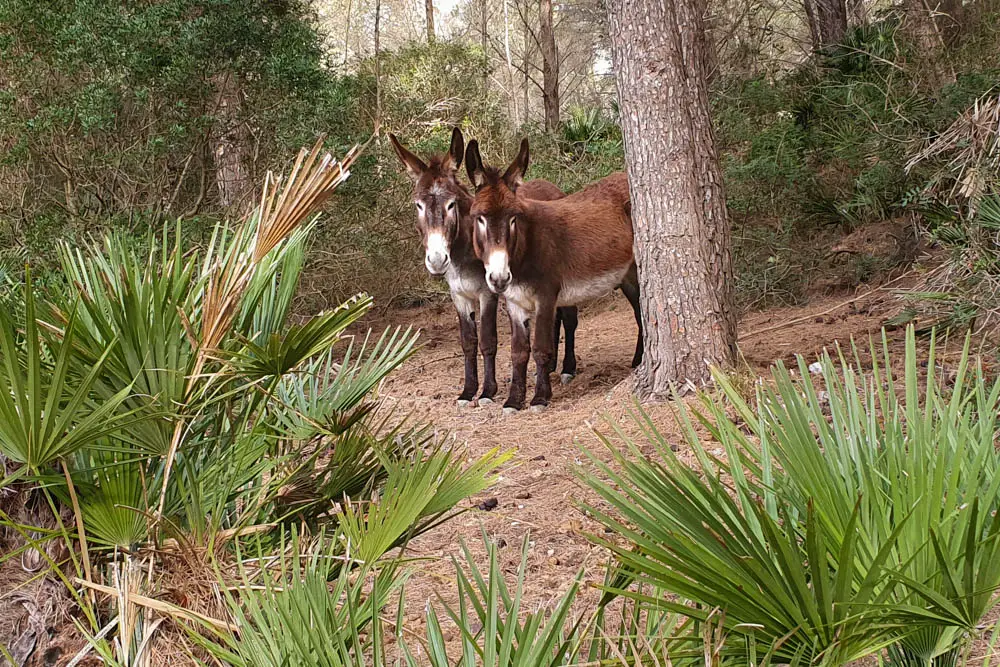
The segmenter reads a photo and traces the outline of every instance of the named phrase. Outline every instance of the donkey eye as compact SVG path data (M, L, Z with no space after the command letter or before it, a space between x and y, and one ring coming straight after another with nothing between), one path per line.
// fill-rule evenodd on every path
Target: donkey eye
M487 221L485 217L481 216L480 216L477 221L479 226L484 231L487 227Z
M422 202L418 201L414 203L418 212L423 213L425 208L424 204Z
M450 200L446 205L446 211L450 212L455 208L455 204L456 204L455 200Z
M516 217L511 217L509 221L509 224L512 229L513 229L515 225Z

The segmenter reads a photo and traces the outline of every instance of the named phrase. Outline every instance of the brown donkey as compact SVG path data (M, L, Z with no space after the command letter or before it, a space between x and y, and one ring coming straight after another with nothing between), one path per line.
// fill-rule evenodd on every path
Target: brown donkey
M495 360L497 349L497 333L496 324L498 297L486 285L483 263L476 257L472 247L472 224L469 214L473 199L468 190L457 180L457 172L464 157L464 139L460 130L454 127L449 153L433 156L425 162L409 151L390 133L389 138L394 150L414 183L413 198L417 213L417 225L425 250L425 266L432 275L445 275L459 318L461 342L465 360L464 388L458 399L459 406L469 405L475 399L479 386L478 376L477 343L484 360L484 379L478 405L491 403L496 393ZM575 335L578 319L576 308L561 308L553 328L557 347L560 321L565 329L566 338L563 373L571 378L576 372ZM546 181L538 180L523 184L524 196L536 199L556 199L565 196L560 189ZM477 304L480 311L480 326L477 333L476 312ZM551 370L555 370L555 360L553 356Z
M495 293L505 295L512 324L512 381L505 411L521 410L525 396L529 347L536 362L536 381L532 409L543 409L552 397L549 375L555 342L551 333L557 307L573 306L621 288L632 305L639 331L632 367L641 363L643 346L638 282L633 253L633 235L628 185L625 175L620 173L606 177L579 192L555 201L531 201L524 196L523 178L528 166L529 149L525 138L516 159L504 173L483 164L476 140L470 142L466 152L466 168L476 191L470 214L474 222L473 244L477 256L485 263L487 286ZM536 330L533 346L530 339L530 322L534 320Z

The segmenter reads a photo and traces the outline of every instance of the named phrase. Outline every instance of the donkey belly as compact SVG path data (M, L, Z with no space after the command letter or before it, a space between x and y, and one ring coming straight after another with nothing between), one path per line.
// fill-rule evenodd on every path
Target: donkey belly
M609 294L620 285L630 267L626 267L584 279L567 280L562 284L557 303L558 306L568 306L577 305Z

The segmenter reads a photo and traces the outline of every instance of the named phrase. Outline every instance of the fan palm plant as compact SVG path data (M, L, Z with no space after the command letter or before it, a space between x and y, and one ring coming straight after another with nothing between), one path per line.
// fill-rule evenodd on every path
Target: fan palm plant
M646 436L656 444L661 461L646 461L624 434L625 450L612 446L622 471L602 466L605 480L591 479L593 487L621 513L621 520L593 509L612 530L628 538L634 549L608 545L641 578L702 607L678 601L656 601L703 621L707 609L724 609L728 631L746 634L747 640L786 659L828 664L857 658L888 646L914 664L954 664L964 638L973 633L996 603L994 593L1000 585L1000 479L995 439L1000 383L971 370L967 344L956 368L953 386L947 387L936 374L935 342L931 344L925 379L921 375L913 330L907 333L903 378L894 377L887 341L880 352L873 344L871 377L862 373L859 353L836 364L828 354L821 360L822 389L815 384L805 362L799 364L800 380L779 365L770 384L761 387L753 409L721 372L715 377L728 406L705 397L697 418L724 450L726 457L716 456L701 442L684 409L680 414L698 468L684 466L649 419L637 414Z
M507 455L493 451L470 465L430 439L429 431L378 408L376 385L414 353L418 334L410 329L389 331L374 341L334 348L372 304L365 294L305 321L293 320L291 306L303 264L303 250L313 218L346 175L355 150L340 164L317 148L302 152L286 180L267 177L259 210L236 228L219 225L205 248L188 246L181 225L166 229L144 255L122 237L110 236L98 245L63 249L62 259L69 289L36 295L27 283L22 314L0 308L0 453L21 464L20 478L43 482L58 518L57 499L74 509L85 586L103 594L116 590L118 625L99 640L99 614L92 614L88 631L102 654L123 664L147 664L149 643L160 625L152 612L185 615L156 599L157 570L169 566L158 554L180 555L188 567L206 567L231 555L233 541L249 534L275 547L283 526L302 520L312 531L327 528L346 539L330 543L340 559L373 561L448 517L464 498L485 488ZM86 547L88 535L96 551L92 560ZM136 613L139 598L151 605Z

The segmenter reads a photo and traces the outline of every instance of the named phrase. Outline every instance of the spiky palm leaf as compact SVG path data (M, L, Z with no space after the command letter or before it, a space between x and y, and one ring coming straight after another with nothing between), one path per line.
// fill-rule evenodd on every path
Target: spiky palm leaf
M6 310L0 309L0 351L3 357L0 363L0 453L36 472L88 445L93 445L106 436L122 429L135 420L133 413L120 409L131 391L131 383L126 383L115 392L101 399L95 395L95 386L107 359L107 352L97 356L89 370L80 377L74 377L74 354L77 332L77 319L71 316L61 337L43 341L36 319L35 297L29 270L24 287L24 324L23 345L19 344L15 323ZM45 361L51 355L52 363Z

